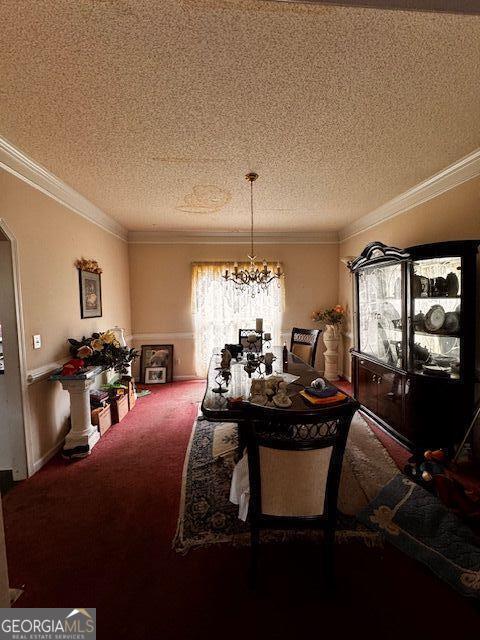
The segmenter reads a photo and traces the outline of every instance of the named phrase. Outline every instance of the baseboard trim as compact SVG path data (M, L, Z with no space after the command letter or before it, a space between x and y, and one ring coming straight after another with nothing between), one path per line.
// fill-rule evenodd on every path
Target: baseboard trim
M41 469L46 463L58 453L64 444L63 438L60 442L55 445L43 456L37 460L33 464L33 473L35 473Z

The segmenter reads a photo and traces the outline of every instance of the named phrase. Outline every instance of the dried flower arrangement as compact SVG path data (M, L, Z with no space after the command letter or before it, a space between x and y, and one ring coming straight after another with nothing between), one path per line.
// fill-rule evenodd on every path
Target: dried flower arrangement
M102 270L97 261L91 259L87 259L83 258L75 260L75 265L79 270L83 271L87 271L92 273L101 274Z

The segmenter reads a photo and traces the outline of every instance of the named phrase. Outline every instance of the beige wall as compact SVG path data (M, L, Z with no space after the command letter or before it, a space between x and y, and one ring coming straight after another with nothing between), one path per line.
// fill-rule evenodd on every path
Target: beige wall
M150 342L173 342L178 363L174 366L176 376L189 376L194 373L193 332L191 309L191 262L232 260L244 258L248 245L174 244L126 244L8 173L0 170L0 215L18 240L28 369L34 369L67 357L67 338L118 325L137 335L136 346ZM314 326L310 318L313 310L341 302L351 311L351 283L349 274L339 260L339 256L358 255L367 242L375 239L402 247L427 242L480 237L480 177L457 187L433 200L339 244L260 245L258 254L283 263L286 273L286 305L282 327L287 334L293 325L309 327ZM62 439L68 415L68 398L59 385L44 381L28 387L33 460L38 463ZM77 271L73 260L82 256L97 259L102 266L103 318L80 320ZM346 324L344 371L349 374L350 324ZM33 351L31 337L35 332L42 335L43 349ZM324 367L321 353L316 364L319 369ZM132 315L130 319L130 296Z
M480 238L480 178L475 178L425 203L342 242L339 249L340 256L357 256L369 242L376 240L402 248L415 245L452 240L473 239ZM339 301L346 306L349 317L345 330L347 334L351 334L352 278L346 266L339 262ZM350 376L350 359L348 350L352 345L350 336L344 336L344 373Z
M156 244L131 244L129 248L130 254L130 272L132 307L132 326L134 334L160 334L159 342L174 343L175 354L181 361L175 365L174 375L187 376L194 373L193 330L191 307L191 263L206 261L228 261L241 260L249 250L246 244L236 245L180 244L176 245ZM337 303L338 283L338 246L334 244L297 245L260 245L257 249L258 254L272 260L281 260L286 273L285 288L285 311L282 324L282 331L289 332L293 326L312 327L311 315L313 310ZM138 338L135 345L148 344L148 338ZM319 354L318 366L323 369L323 359ZM183 336L168 336L172 333L188 334Z
M130 311L128 255L127 244L91 223L4 170L0 170L0 216L7 224L18 243L28 369L34 369L65 358L68 353L67 338L85 335L99 329L105 329L118 325L125 328L129 335L131 328ZM59 387L59 383L40 382L30 386L32 437L31 447L34 461L40 460L59 442L65 429L68 412L68 396ZM103 318L80 319L78 272L74 265L75 258L83 257L97 259L103 269L102 284ZM32 334L42 334L42 349L34 350L32 344Z

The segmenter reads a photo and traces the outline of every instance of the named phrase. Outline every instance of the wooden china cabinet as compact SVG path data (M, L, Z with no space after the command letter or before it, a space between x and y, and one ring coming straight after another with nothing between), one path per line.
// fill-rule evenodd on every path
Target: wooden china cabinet
M354 394L365 410L398 439L411 448L452 447L464 435L480 399L480 332L477 327L477 320L480 316L480 275L479 240L446 242L412 247L402 250L376 242L370 243L361 254L348 265L354 276L354 346L351 351Z

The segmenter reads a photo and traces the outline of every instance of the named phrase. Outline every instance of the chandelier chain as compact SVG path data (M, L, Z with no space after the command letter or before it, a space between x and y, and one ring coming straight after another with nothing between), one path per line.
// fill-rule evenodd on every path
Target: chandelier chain
M253 180L251 180L250 183L250 197L251 219L251 255L253 259L254 253L254 221L253 200Z
M251 172L244 177L250 182L250 214L251 218L250 231L250 252L249 259L251 264L243 269L239 269L237 261L233 266L233 270L226 269L223 277L225 281L232 282L237 289L243 292L247 286L253 298L256 292L267 291L271 282L275 280L280 287L280 279L285 275L281 268L280 263L277 262L275 269L270 269L266 260L264 259L262 264L257 265L254 253L254 206L253 183L258 177L258 174Z

